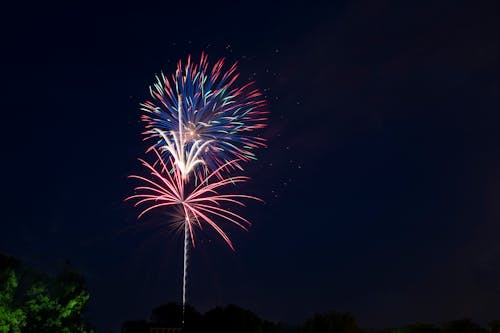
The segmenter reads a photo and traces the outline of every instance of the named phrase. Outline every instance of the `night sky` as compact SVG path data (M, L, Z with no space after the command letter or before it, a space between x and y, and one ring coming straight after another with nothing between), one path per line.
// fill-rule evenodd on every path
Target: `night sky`
M117 331L124 320L147 318L152 307L181 299L182 239L158 223L162 215L151 215L140 224L136 218L138 211L122 200L134 191L128 174L143 172L137 160L148 146L142 142L139 103L148 98L148 88L157 72L172 73L176 62L191 53L197 60L204 50L212 61L225 56L230 63L238 60L242 83L253 79L267 97L271 119L265 132L270 147L259 151L259 160L246 165L246 173L254 178L241 191L262 196L266 204L253 203L242 213L255 223L248 233L229 227L237 252L233 252L212 232L203 233L191 257L188 299L200 311L231 302L252 310L266 319L297 322L319 311L334 310L353 313L363 327L395 326L420 321L439 323L468 316L481 323L498 318L500 311L500 24L497 7L456 1L380 1L360 0L325 3L193 2L92 5L69 2L55 6L23 4L2 10L1 132L2 138L2 215L0 229L0 251L20 258L42 271L55 272L67 259L86 276L91 293L90 318L99 331Z

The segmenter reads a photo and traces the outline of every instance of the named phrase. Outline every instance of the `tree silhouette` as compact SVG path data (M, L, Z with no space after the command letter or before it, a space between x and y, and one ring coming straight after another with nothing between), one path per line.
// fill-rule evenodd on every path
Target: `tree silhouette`
M217 307L207 312L204 317L204 329L208 332L230 333L234 332L249 333L263 333L262 322L259 317L252 312L241 308L235 305L229 305L224 308Z
M343 314L333 311L321 314L317 314L312 318L306 321L302 327L301 330L302 333L362 333L362 330L358 326L354 318L349 314Z
M223 307L217 306L202 315L190 306L186 306L185 325L181 333L366 333L358 325L351 314L332 311L315 315L300 325L296 326L283 323L277 323L261 319L255 313L234 305L230 305ZM449 321L441 327L431 324L417 323L394 329L387 329L371 330L368 332L385 333L500 333L500 321L491 321L486 329L468 319ZM152 309L151 322L141 321L129 321L124 323L122 327L122 333L144 333L149 332L149 328L158 325L166 327L181 327L182 319L182 306L175 303L169 303Z
M37 273L24 267L18 260L0 254L0 279L3 287L0 296L0 331L8 333L12 332L35 333L55 332L62 333L75 333L92 332L90 326L84 317L89 296L83 277L66 264L60 274L55 278Z
M495 321L490 321L488 324L489 332L492 333L500 333L500 320L493 320Z
M298 333L299 331L299 327L284 323L280 322L277 323L268 321L263 321L263 333Z
M0 254L0 332L12 332L16 333L21 332L26 325L26 315L24 311L21 307L21 303L19 300L19 271L22 263L17 259L6 255Z
M441 329L435 326L436 325L421 323L417 323L415 324L407 325L407 326L397 329L391 331L394 333L440 333Z
M154 324L159 324L163 326L170 327L182 327L183 314L183 310L182 305L175 303L167 303L169 304L162 305L153 309L151 315L151 322ZM186 305L185 307L183 332L200 332L202 321L202 315L198 312L190 305Z
M457 320L451 321L447 323L443 326L443 333L487 333L487 330L483 328L469 319L460 319L462 320Z

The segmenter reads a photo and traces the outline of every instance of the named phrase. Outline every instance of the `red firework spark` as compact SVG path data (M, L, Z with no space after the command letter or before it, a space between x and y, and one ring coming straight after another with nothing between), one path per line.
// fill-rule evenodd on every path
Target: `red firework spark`
M230 203L245 206L243 199L263 201L257 197L241 194L224 194L220 191L228 186L245 182L250 178L245 176L221 177L221 171L230 165L239 162L235 160L226 163L200 179L196 184L189 184L189 178L184 177L179 169L175 166L175 162L170 158L165 162L155 149L157 161L152 165L140 158L141 163L148 169L151 175L150 179L142 176L134 175L128 176L142 181L144 185L135 188L136 193L125 200L136 200L135 205L144 207L138 217L139 218L150 211L167 206L177 207L182 210L189 232L193 246L195 246L194 227L202 229L204 224L211 226L225 241L234 251L233 245L229 237L219 225L218 220L230 222L245 230L251 225L250 221L222 206L226 203Z

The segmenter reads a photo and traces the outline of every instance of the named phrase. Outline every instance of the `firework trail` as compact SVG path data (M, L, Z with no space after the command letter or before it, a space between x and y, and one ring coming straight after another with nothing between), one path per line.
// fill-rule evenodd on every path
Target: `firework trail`
M184 176L196 167L198 176L215 169L229 161L236 160L231 166L241 168L239 163L255 159L254 149L265 146L265 139L256 135L255 131L266 126L267 115L266 104L261 93L253 85L253 81L240 87L235 84L238 76L236 63L224 72L224 59L220 59L210 69L207 56L202 53L199 64L192 62L190 55L185 66L179 61L176 72L169 78L162 73L150 89L152 100L141 103L141 110L145 112L141 118L146 124L145 139L155 139L150 148L157 148L164 153L177 154L181 157L189 156L180 154L182 150L186 154L192 153L193 160L184 167Z
M224 194L225 188L248 181L249 177L241 176L221 177L223 169L238 161L227 162L207 175L202 177L198 183L191 182L183 176L179 168L175 168L175 162L172 157L165 161L157 150L153 149L158 160L152 165L141 159L142 164L150 173L150 177L146 177L135 175L128 176L139 180L144 184L135 188L136 193L125 199L135 201L134 206L140 206L144 207L139 215L139 219L145 214L153 210L165 207L176 207L183 211L184 221L184 263L183 286L183 306L186 301L186 290L189 241L195 247L195 228L203 229L204 224L210 226L223 238L230 248L235 249L229 237L216 220L217 219L232 223L247 231L251 224L248 220L228 209L223 208L223 204L234 204L245 207L243 200L247 199L261 201L258 197L241 194Z
M221 203L230 203L242 205L241 199L260 199L249 196L236 194L230 195L219 194L219 190L228 185L246 181L248 178L243 176L227 177L227 173L237 168L241 170L241 162L246 162L256 158L252 150L265 146L265 139L256 135L256 131L266 126L267 112L262 94L253 87L253 81L240 87L235 84L239 75L236 71L236 63L224 72L224 59L220 59L210 69L207 56L202 53L199 64L192 63L189 55L185 67L180 60L176 71L170 79L161 73L149 90L153 101L147 101L141 104L141 109L144 113L141 117L146 126L145 138L154 140L148 151L154 151L158 159L153 166L142 160L144 166L150 170L153 181L139 176L131 176L146 182L148 186L136 187L139 193L127 199L139 199L135 205L150 204L141 213L139 217L151 210L167 206L175 206L182 210L184 233L183 290L183 319L186 301L187 274L189 243L195 246L194 227L202 228L203 224L209 224L223 239L234 250L230 239L214 219L219 218L235 224L246 230L249 223L246 219L226 209L221 208ZM161 164L161 170L154 169Z
M184 323L185 308L186 300L186 296L187 276L187 272L189 253L188 255L189 245L189 236L188 227L187 223L184 223L184 247L183 268L183 288L182 293L183 315L183 325Z

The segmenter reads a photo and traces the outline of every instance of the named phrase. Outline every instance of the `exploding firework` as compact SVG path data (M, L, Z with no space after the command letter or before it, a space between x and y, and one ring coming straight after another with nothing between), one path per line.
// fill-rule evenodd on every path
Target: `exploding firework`
M232 223L245 230L250 226L250 222L223 205L228 204L244 206L244 199L261 200L255 197L241 194L225 194L225 188L246 181L250 178L243 176L227 176L227 173L242 168L240 163L255 159L254 149L265 146L265 139L255 133L266 126L267 114L265 103L261 93L253 87L253 82L240 86L235 85L239 75L236 71L236 63L224 72L224 59L220 59L209 69L207 56L203 53L198 64L192 63L190 55L185 66L179 61L176 73L169 78L162 74L150 88L152 100L141 103L141 109L144 113L141 118L146 124L145 139L154 140L148 151L154 151L158 160L152 165L141 159L143 164L149 171L151 177L131 176L142 181L145 185L136 187L136 194L126 199L136 201L136 205L144 207L138 218L152 210L168 207L174 208L179 218L172 224L175 229L184 230L183 310L186 303L187 269L189 245L195 246L195 229L207 225L214 229L234 251L233 243L220 225L221 221Z
M145 139L154 139L151 148L156 148L165 155L173 155L184 177L197 168L196 175L207 174L230 161L237 161L228 165L241 168L239 163L255 159L254 149L265 146L265 139L256 135L256 130L266 127L267 113L262 94L253 86L253 82L240 86L235 85L238 77L236 63L224 72L224 59L220 59L210 69L206 54L202 54L198 64L192 62L190 55L186 64L178 63L176 73L169 78L163 74L156 77L156 83L149 88L152 99L141 104L141 110L145 112L141 118L146 124Z
M153 210L169 207L176 211L182 218L173 219L172 223L177 230L184 229L184 248L183 291L182 296L184 309L186 302L187 270L189 242L195 247L195 228L203 229L203 225L208 225L216 231L234 251L234 247L229 237L220 225L220 221L230 222L246 231L251 224L248 220L228 209L223 208L223 204L234 204L245 207L244 199L263 201L257 197L241 194L226 194L222 192L226 187L247 181L249 177L243 176L221 177L221 170L238 161L231 161L226 163L202 178L195 184L189 182L189 178L184 177L171 156L165 163L158 151L153 149L158 160L152 165L141 159L140 160L150 173L150 178L136 175L128 176L140 180L144 184L135 188L136 193L125 200L135 200L135 205L144 207L138 218Z
M143 206L144 208L139 215L139 218L150 211L169 206L181 211L184 218L183 222L186 227L193 246L195 246L195 228L203 229L203 225L210 225L234 251L234 247L229 237L219 225L217 219L232 223L247 231L251 224L248 220L228 209L222 208L223 204L227 203L245 206L243 199L263 201L257 197L241 194L228 194L222 193L226 187L247 181L250 177L242 176L233 176L220 179L214 175L220 175L222 169L236 161L228 162L201 179L197 184L190 183L181 173L179 169L174 167L174 160L170 158L165 162L155 149L157 160L153 165L141 159L142 164L150 171L150 178L134 175L128 177L141 180L144 184L135 188L136 193L125 200L136 200L135 206Z

